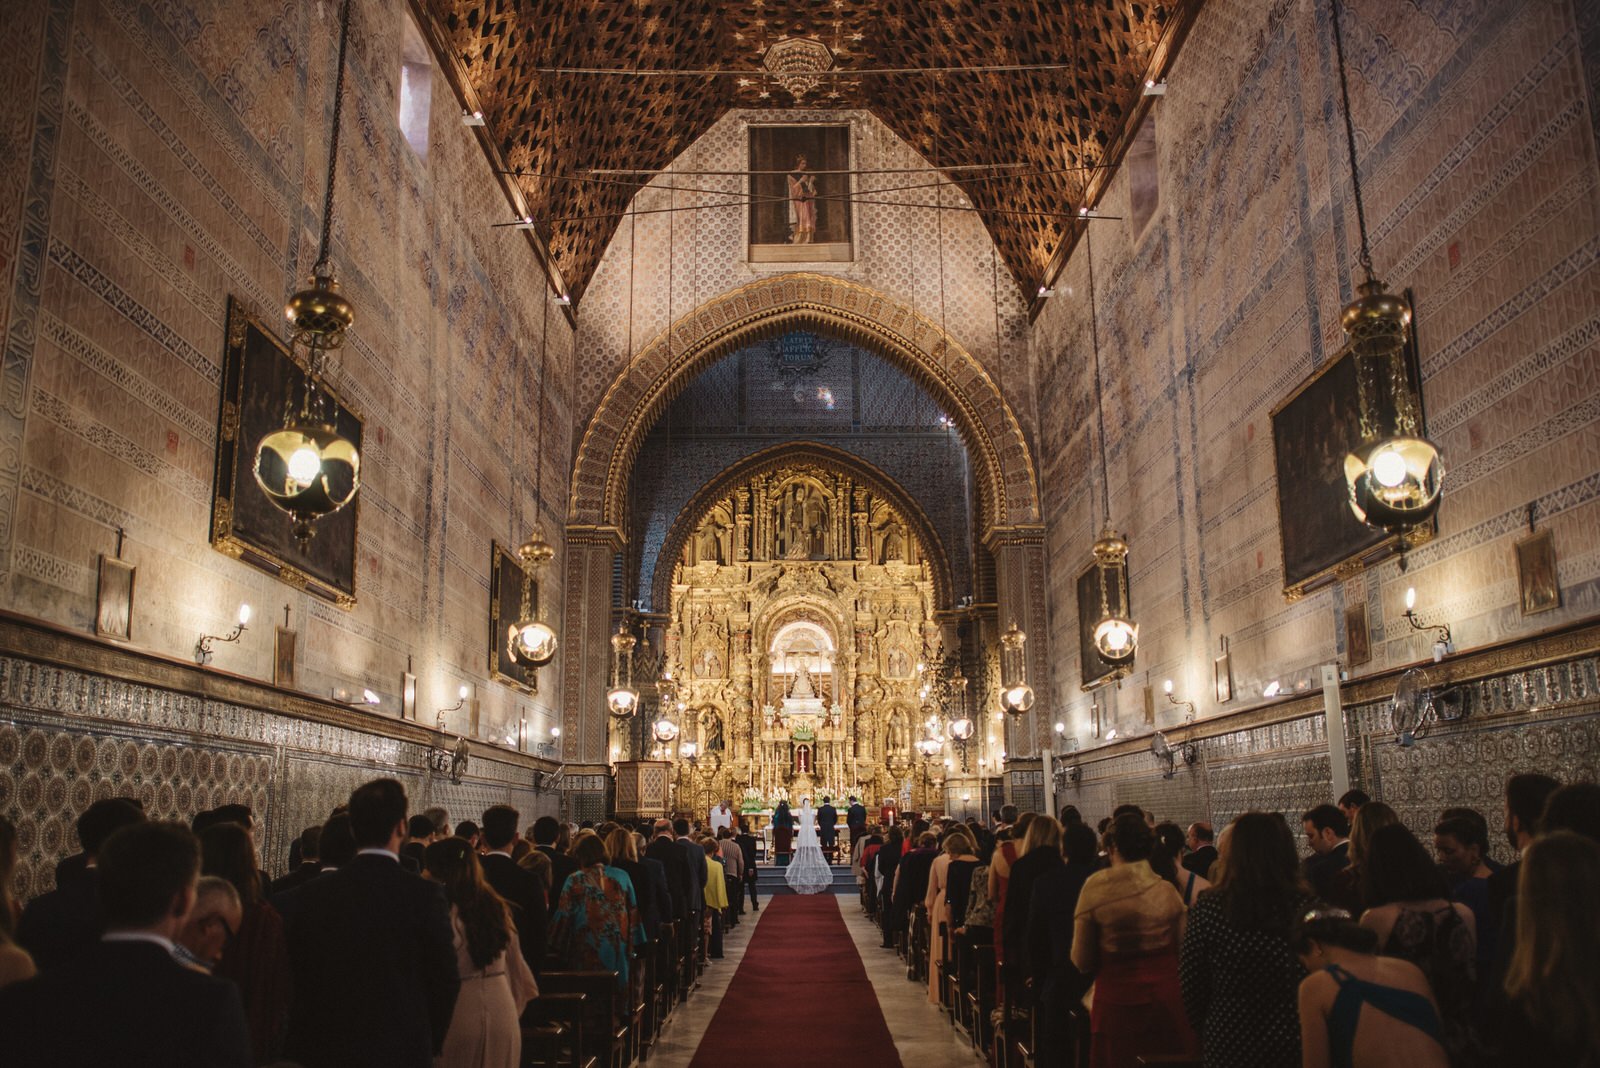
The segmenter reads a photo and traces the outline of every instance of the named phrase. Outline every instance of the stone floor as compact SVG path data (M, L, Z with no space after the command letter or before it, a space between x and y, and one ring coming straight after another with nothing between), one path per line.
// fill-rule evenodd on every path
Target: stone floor
M926 1000L926 985L907 981L904 962L891 950L880 949L881 934L862 914L855 898L837 897L848 930L857 947L903 1065L918 1068L981 1068L985 1061L974 1053L964 1034L951 1026L945 1013ZM676 1009L647 1060L649 1068L687 1068L737 970L760 915L747 913L742 924L725 937L724 960L709 963L690 1001ZM744 1020L752 1035L763 1033L762 1020ZM759 1056L753 1052L752 1064L759 1063Z

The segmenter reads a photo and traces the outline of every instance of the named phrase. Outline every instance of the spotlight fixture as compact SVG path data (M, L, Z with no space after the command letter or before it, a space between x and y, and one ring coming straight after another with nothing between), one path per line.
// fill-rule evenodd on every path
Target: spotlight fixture
M1014 716L1024 715L1033 707L1035 694L1027 679L1027 670L1024 649L1027 637L1013 619L1008 629L1001 637L1001 661L1002 683L999 702L1003 711Z
M570 294L563 293L557 295L554 299L554 303L562 307L571 306L572 298Z
M1056 295L1056 289L1041 285L1037 291L1037 298L1042 299L1046 299Z
M1264 698L1272 698L1278 695L1281 691L1281 684L1279 680L1273 680L1264 687L1262 694Z
M462 125L468 127L482 127L486 125L484 113L480 110L466 110L464 109L462 113Z
M524 230L536 230L536 224L532 216L523 216L511 225L511 229Z
M1432 625L1423 623L1415 611L1416 595L1414 587L1407 587L1405 598L1406 611L1403 616L1415 631L1433 631L1435 638L1432 650L1433 660L1437 663L1454 651L1451 629L1447 624Z
M1167 84L1165 80L1159 81L1147 79L1143 86L1142 95L1149 97L1160 96L1166 95L1167 89Z
M1078 213L1079 218L1084 219L1106 219L1111 217L1101 212L1097 209L1086 206L1080 206Z
M638 711L639 693L631 685L632 655L638 640L626 629L625 624L619 626L619 631L610 638L613 651L613 672L612 685L607 694L607 706L612 716L620 719L631 717Z
M249 604L241 604L238 611L236 627L228 634L224 636L202 634L198 639L195 649L195 658L197 665L204 666L210 663L213 657L212 643L237 643L246 628L253 612Z

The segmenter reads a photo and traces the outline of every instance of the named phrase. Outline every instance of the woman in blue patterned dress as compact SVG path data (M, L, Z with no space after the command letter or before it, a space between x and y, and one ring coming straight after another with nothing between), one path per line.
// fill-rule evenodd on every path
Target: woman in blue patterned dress
M581 970L604 970L614 972L619 996L628 991L630 950L647 943L631 880L623 870L609 865L609 857L601 839L592 832L585 832L573 843L572 854L579 864L578 870L568 877L562 888L550 920L549 945L565 968Z

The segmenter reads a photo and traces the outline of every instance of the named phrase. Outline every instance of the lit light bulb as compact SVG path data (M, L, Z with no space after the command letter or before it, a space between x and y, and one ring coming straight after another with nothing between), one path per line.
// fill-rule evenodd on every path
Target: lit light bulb
M1117 730L1114 727L1107 732L1106 737L1107 741L1114 740L1117 736Z
M1413 610L1415 606L1416 594L1414 587L1408 587L1405 594L1405 604L1407 612Z
M470 691L467 685L463 684L458 689L458 697L462 700L466 699Z
M1165 694L1169 695L1173 693L1174 685L1172 679L1166 679L1163 686Z
M1394 449L1383 449L1372 458L1372 470L1374 478L1382 485L1391 489L1399 486L1407 478L1407 467L1405 459Z
M561 733L561 728L558 726L552 726L550 729L550 733L551 737L560 737Z
M286 466L289 478L303 488L315 481L321 471L321 459L316 450L304 445L291 453Z
M1268 698L1276 696L1281 691L1281 686L1279 680L1273 680L1263 689L1263 697Z
M1061 722L1054 723L1054 730L1059 734L1065 734L1065 724Z
M366 704L372 705L376 705L380 703L380 698L372 689L363 689L363 699Z
M250 604L241 604L238 614L238 622L240 627L246 626L251 618L252 610Z

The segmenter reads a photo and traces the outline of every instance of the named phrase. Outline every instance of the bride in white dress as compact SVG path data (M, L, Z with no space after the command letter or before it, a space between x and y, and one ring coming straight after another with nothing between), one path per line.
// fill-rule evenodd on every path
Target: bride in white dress
M799 894L814 894L830 888L834 874L822 855L816 824L816 814L811 804L811 799L807 796L797 814L798 831L794 856L786 870L786 881L790 888Z

